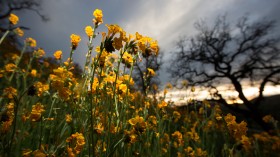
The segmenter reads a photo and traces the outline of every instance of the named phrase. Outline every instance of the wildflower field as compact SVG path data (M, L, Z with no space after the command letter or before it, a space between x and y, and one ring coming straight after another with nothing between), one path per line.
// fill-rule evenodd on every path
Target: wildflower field
M149 87L143 94L135 90L132 75L135 61L158 54L159 48L156 40L138 33L128 34L119 26L115 24L103 24L103 15L101 10L97 9L93 12L93 26L85 26L85 32L88 37L88 45L80 45L81 37L76 34L71 34L69 42L71 48L69 53L58 50L53 54L53 60L49 60L44 57L46 51L36 46L36 40L31 37L27 37L20 53L0 54L1 58L0 63L0 100L1 104L0 117L0 156L6 157L21 156L43 157L48 156L82 156L110 156L123 157L140 156L147 157L168 156L190 157L199 156L203 157L208 156L250 156L254 157L279 156L280 148L280 131L276 128L270 132L261 131L255 132L249 129L246 121L237 121L236 117L230 113L224 114L219 106L205 100L202 104L197 104L194 100L191 106L180 107L172 106L171 102L165 101L165 95L158 97L149 94ZM88 46L85 64L80 75L75 73L73 54L78 46ZM11 14L9 19L10 23L10 29L3 33L0 40L0 48L7 36L13 33L23 37L24 32L16 26L19 20L15 14ZM143 78L147 81L155 75L155 71L147 68ZM276 126L277 121L268 115L263 120ZM92 45L97 36L101 36L101 45ZM98 27L108 27L108 32L98 32ZM66 61L62 61L62 55L69 56ZM169 84L165 89L172 88Z

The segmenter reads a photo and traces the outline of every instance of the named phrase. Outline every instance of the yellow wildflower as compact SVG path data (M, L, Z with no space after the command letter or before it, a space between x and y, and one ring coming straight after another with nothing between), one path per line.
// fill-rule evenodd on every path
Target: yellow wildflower
M218 121L222 120L222 116L218 113L216 113L215 116L216 120Z
M37 71L38 70L32 69L30 73L32 77L36 77L37 75Z
M124 81L122 82L128 83L128 84L133 86L134 85L134 81L132 77L129 75L122 75L124 76L120 76L119 80Z
M119 25L113 24L110 25L106 24L106 26L108 29L108 36L112 36L111 35L113 36L117 33L119 33L123 31L123 30Z
M131 143L132 144L136 142L137 140L137 134L134 133L130 131L126 131L126 129L124 132L126 136L125 141L127 143Z
M97 9L93 12L93 16L96 18L92 21L96 24L100 24L103 23L103 18L102 20L103 16L102 10L98 9Z
M132 118L128 120L129 124L132 125L136 132L142 133L145 132L146 128L146 122L145 122L143 117L139 117L138 115L134 118Z
M62 51L60 50L58 50L53 54L56 60L60 60L62 57Z
M173 143L175 147L182 146L184 141L183 142L183 137L181 132L177 131L175 131L172 135L172 136L175 140L174 143Z
M274 121L274 119L271 115L267 115L262 118L264 122L268 123Z
M9 20L12 25L16 25L17 24L19 20L18 16L14 14L10 14Z
M241 141L240 141L242 144L243 148L247 151L249 151L251 147L251 143L248 137L244 135L241 136Z
M121 84L118 86L119 92L118 90L119 94L125 94L127 91L127 85L125 84Z
M94 130L95 128L96 133L101 134L103 132L104 128L103 124L102 123L98 123L95 127Z
M175 121L176 122L181 118L181 114L177 111L173 111L174 122Z
M157 41L154 41L150 43L150 46L152 50L153 50L156 55L158 55L159 47Z
M160 109L166 107L168 105L165 101L161 101L161 103L160 103L156 106Z
M30 38L26 38L25 42L31 47L36 47L37 45L37 43L35 39L28 37Z
M149 116L148 121L149 121L149 125L150 127L158 125L157 124L157 118L156 117L152 115L153 116Z
M229 113L229 114L226 115L225 119L226 123L230 123L235 122L236 118L236 117Z
M75 34L71 34L70 39L71 39L72 49L74 49L75 50L81 40L80 36Z
M67 149L68 157L75 157L77 156L73 153L73 149L69 147L67 147Z
M128 66L126 67L130 67L133 63L133 59L132 55L126 52L125 51L122 58L123 59L123 63L124 63Z
M94 31L92 27L90 26L86 26L85 29L85 33L86 33L88 37L92 37L94 33Z
M149 68L147 68L148 74L148 75L153 76L155 76L155 73L153 69Z
M11 125L12 127L13 121L11 120L7 121L2 122L1 127L0 129L1 133L7 133L10 129Z
M13 99L13 96L17 96L17 89L16 89L12 87L9 87L5 88L3 92L4 94L3 95L10 99Z
M37 82L33 85L36 87L36 91L38 96L42 96L43 93L48 91L49 90L49 86L50 85L46 84L45 85L40 82Z
M96 52L99 53L100 53L100 46L97 46L95 49Z
M135 34L137 40L140 40L143 36L137 32Z
M15 29L14 32L21 37L24 35L24 31L18 27L18 28Z
M13 123L14 115L14 103L10 103L5 106L6 110L6 111L5 115L8 117L4 118L3 117L5 116L2 116L0 127L0 132L3 133L7 133L10 129Z
M6 72L4 70L0 70L0 78L1 78L5 75L2 75Z
M44 56L45 55L45 51L41 48L38 48L38 50L35 50L33 53L34 57L40 58Z
M67 123L73 122L72 121L72 116L70 114L66 114L65 119Z
M202 150L201 148L196 148L196 152L195 150L196 154L196 156L201 157L206 157L207 156L207 152Z
M11 57L13 61L17 61L19 58L20 57L16 54L12 54L12 57Z
M82 152L83 147L85 144L85 139L82 133L80 133L76 132L76 133L71 135L71 136L66 139L67 144L68 143L72 143L74 146L74 148L72 148L68 146L67 147L68 156L69 155L74 156L80 154L81 150Z
M119 38L115 37L113 41L113 44L112 44L115 49L120 50L123 46L123 38L121 38L121 35Z
M34 151L32 152L34 153L32 153L34 157L46 157L47 156L42 150L38 150L38 149Z
M98 155L98 154L102 152L106 152L106 143L101 141L104 141L102 140L97 140L95 147L95 152L97 157Z
M226 115L225 120L227 124L227 126L231 135L236 139L238 140L241 139L242 135L246 135L247 129L248 131L247 127L247 123L243 121L240 123L238 123L234 120L236 120L236 117L232 115L230 113Z
M8 63L10 64L6 64L5 67L6 72L12 72L16 69L16 65L12 63Z
M42 115L42 114L45 110L44 111L44 106L42 104L38 103L37 104L32 106L32 109L30 117L31 121L35 122L39 121Z
M194 151L192 147L188 146L188 147L184 149L184 153L185 152L187 156L192 156L190 157L194 156Z
M70 99L71 91L70 89L66 87L63 87L58 89L58 93L59 97L65 101L68 101Z

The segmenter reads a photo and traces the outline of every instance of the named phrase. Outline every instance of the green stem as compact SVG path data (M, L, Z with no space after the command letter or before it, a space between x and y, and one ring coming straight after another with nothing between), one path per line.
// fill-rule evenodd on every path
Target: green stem
M39 143L38 148L40 151L42 139L43 123L43 117L41 117L40 126L40 130Z
M54 103L55 105L56 98L55 98L52 103L51 106L48 116L49 119L50 117L53 109Z
M1 37L0 41L0 45L1 45L3 41L9 33L10 31L11 30L7 30L3 36Z
M13 129L10 141L9 142L8 151L8 155L11 151L12 145L16 129L17 121L17 119L18 109L21 97L18 99L17 96L13 95L14 101L15 101L14 112L13 127ZM23 96L25 93L24 91Z
M95 154L94 150L95 152L93 141L94 143L93 132L93 96L91 93L90 98L90 124L91 122L90 129L90 133L91 143L93 151L93 155L95 155ZM98 62L101 56L103 51L103 47L101 47L100 54L99 54L97 59L95 60L92 68L91 69L92 71L91 72L90 87L90 91L92 90L92 86L94 81L95 72L97 65L98 67ZM89 147L89 151L91 151L90 149Z
M72 48L70 54L69 63L67 67L67 69L68 71L71 65L72 59L73 54L75 50Z
M16 67L18 68L18 66L23 56L24 51L25 52L27 45L25 41L24 46L20 54L20 56L16 63ZM9 84L11 82L14 76L15 71L13 71L12 74L9 79Z

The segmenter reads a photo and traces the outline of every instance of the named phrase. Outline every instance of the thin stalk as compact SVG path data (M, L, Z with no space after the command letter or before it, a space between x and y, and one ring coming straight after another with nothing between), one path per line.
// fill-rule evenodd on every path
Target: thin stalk
M14 111L13 127L13 129L10 142L8 145L8 154L9 154L11 150L10 150L12 147L12 143L14 138L17 122L16 124L17 119L18 109L20 102L21 99L25 94L28 90L29 89L25 90L19 98L18 99L16 95L13 95L13 98L15 102Z
M13 127L13 129L9 145L8 146L8 155L11 151L12 145L15 133L17 122L16 124L17 118L17 112L18 114L17 110L18 112L19 101L15 95L13 95L15 101L14 112Z
M69 63L67 67L67 70L69 70L72 60L72 56L75 50L72 48L71 49L70 54Z
M52 102L50 110L48 116L48 118L50 118L53 108L53 107L55 103L56 99L55 98Z
M24 81L23 79L24 82L22 83L24 84L23 88L25 89L27 85L26 86L27 82L26 83L28 73L31 68L32 63L34 58L34 57L33 55L30 59L29 63L27 67L27 69L24 75L23 76Z
M40 126L40 130L39 143L38 148L40 151L42 139L43 123L43 119L41 116Z
M25 51L27 46L26 42L24 42L24 46L20 54L20 56L16 63L16 66L17 68L23 56L23 54ZM11 82L14 76L15 71L13 71L12 74L9 79L9 84Z
M116 87L119 73L120 65L121 61L122 63L122 59L124 52L125 52L129 50L130 49L125 47L123 51L122 49L120 52L120 56L117 67L116 75L113 87L113 96L115 103L115 109L118 120L117 118L117 127L118 127L120 122L118 108L118 102L119 102L117 98L116 91Z
M92 99L93 97L91 93L90 98L90 124L91 122L90 129L90 136L92 144L93 154L93 155L95 154L94 150L95 151L93 142L94 140L93 133L92 129L93 131L93 110L92 112L93 108L93 99ZM95 60L93 65L91 73L90 86L90 90L91 90L94 80L95 71L99 60L101 56L103 51L103 46L100 51L100 53L97 59L98 60ZM89 150L90 152L90 147Z
M11 30L7 30L1 38L0 41L0 45L1 45L3 41L9 33L10 31Z

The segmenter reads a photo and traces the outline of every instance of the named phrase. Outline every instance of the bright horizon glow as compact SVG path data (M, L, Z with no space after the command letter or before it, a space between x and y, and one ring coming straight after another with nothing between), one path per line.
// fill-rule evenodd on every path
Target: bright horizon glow
M198 100L211 99L211 97L209 94L208 90L204 88L195 87L195 91L191 93L190 89L176 90L172 89L167 92L165 101L173 101L175 105L183 105L187 103L187 101L192 100ZM224 85L226 86L221 86L217 87L217 88L227 102L231 104L234 103L243 103L243 101L238 98L238 93L231 88L230 90L228 85ZM256 97L257 96L259 91L258 87L247 87L243 89L245 96L250 100ZM263 94L264 96L268 96L280 94L280 86L275 86L267 85L264 90ZM159 96L163 96L163 92L160 92Z

